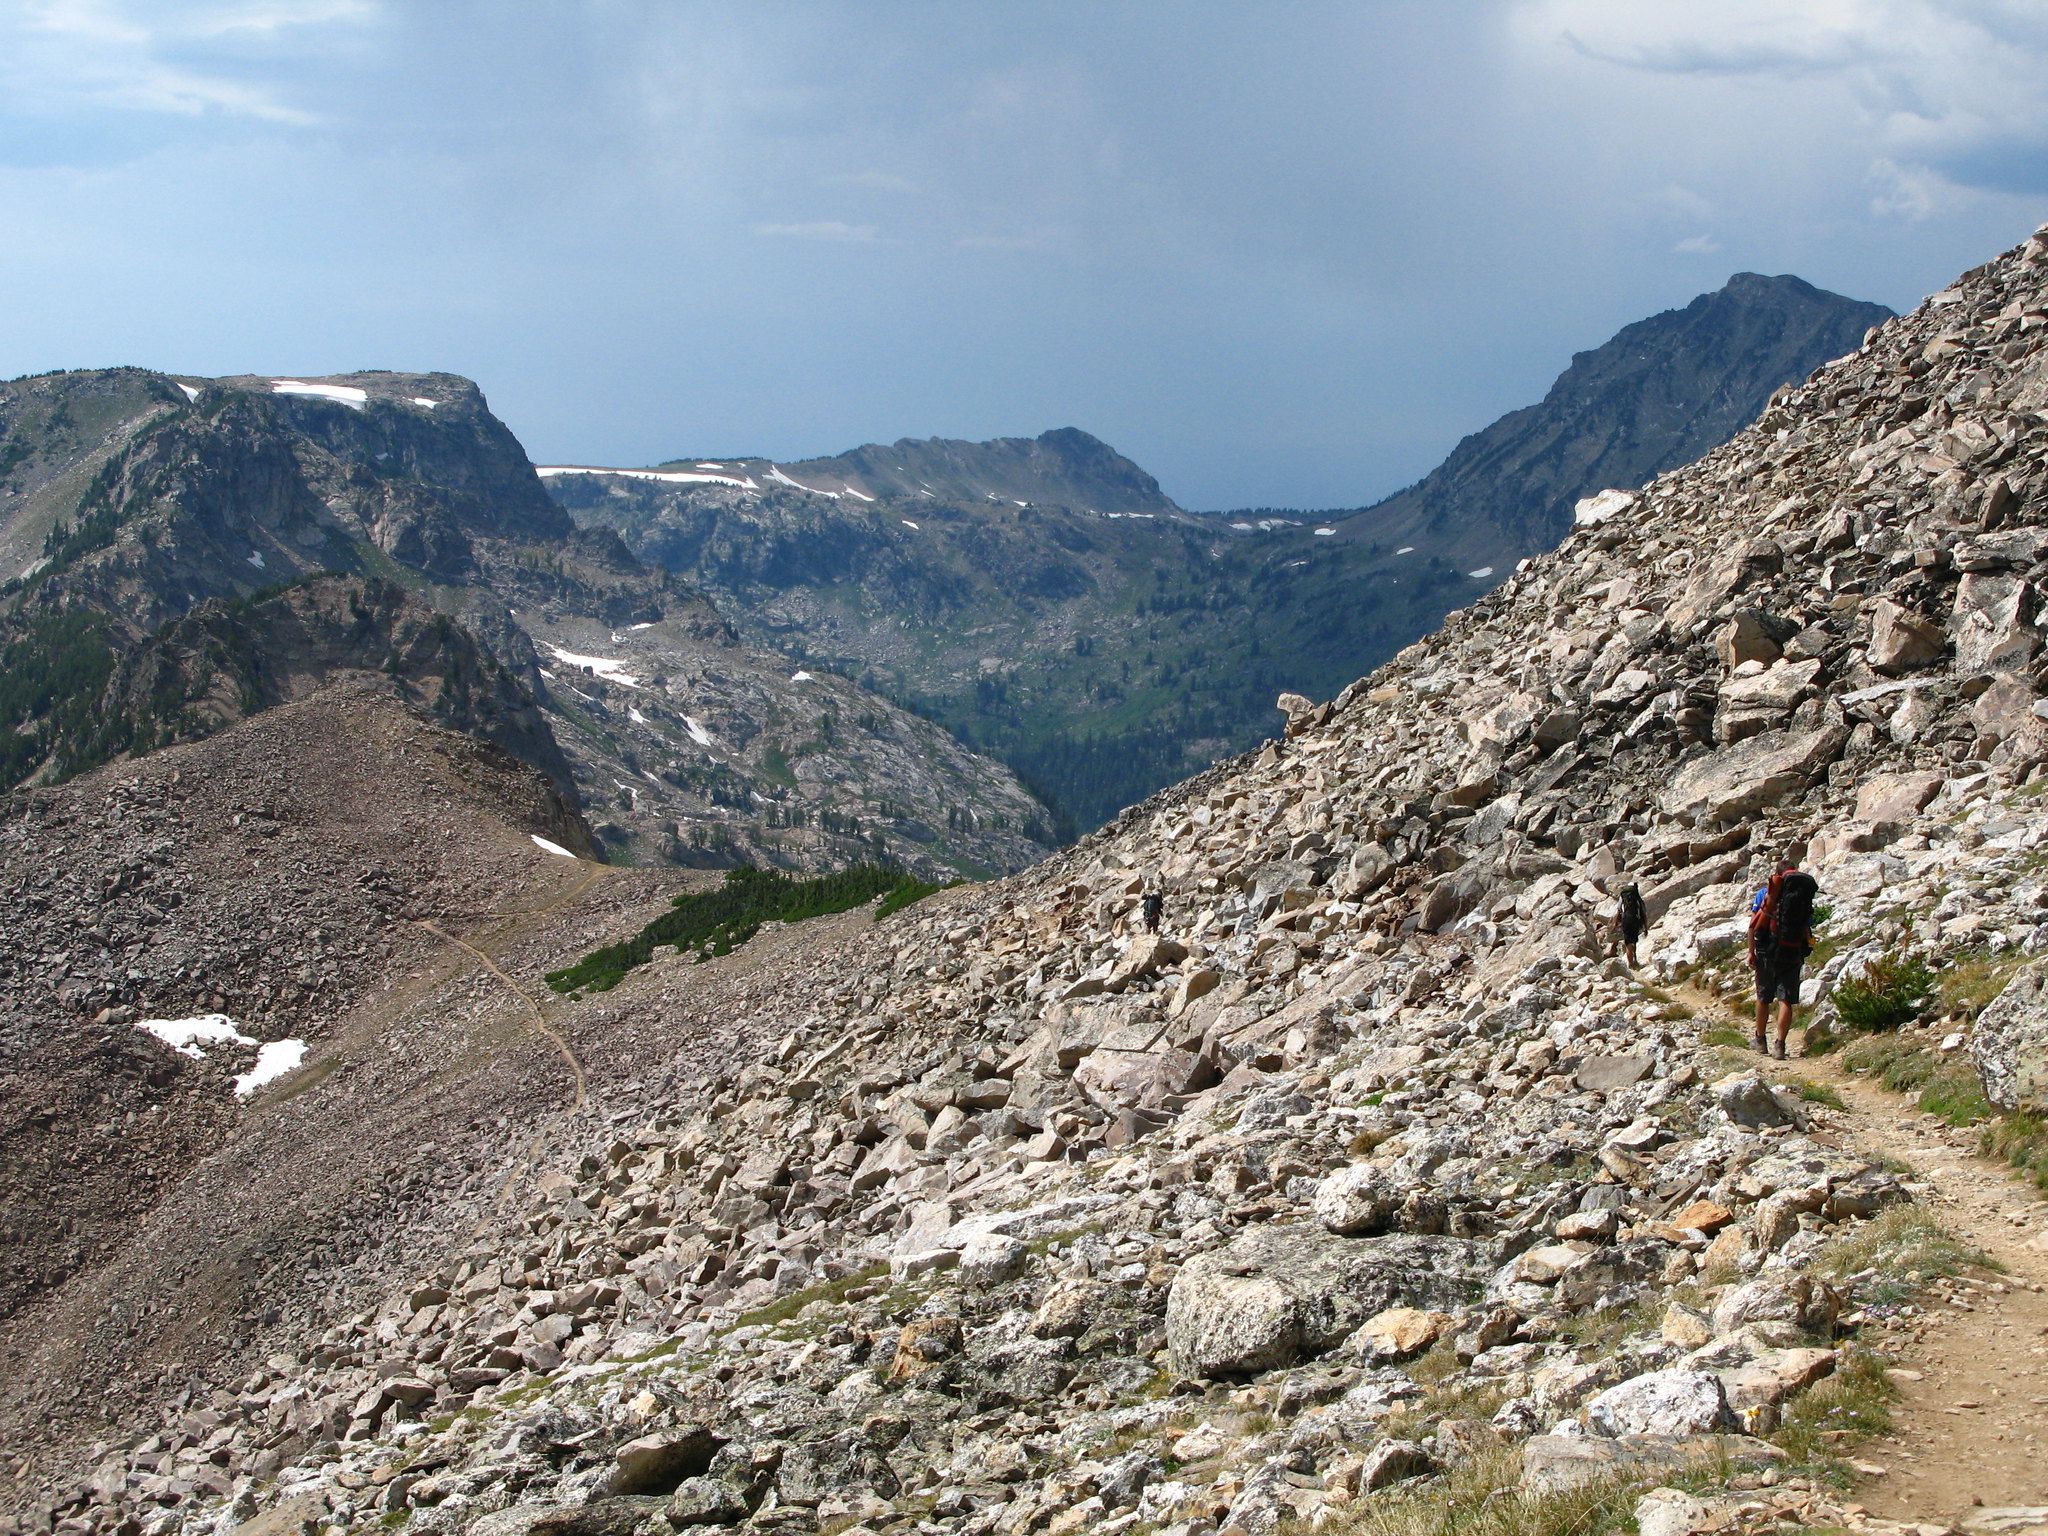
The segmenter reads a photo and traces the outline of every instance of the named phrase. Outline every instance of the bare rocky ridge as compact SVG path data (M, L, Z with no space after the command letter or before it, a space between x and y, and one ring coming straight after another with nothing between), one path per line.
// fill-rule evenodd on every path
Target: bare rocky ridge
M242 1118L228 1080L254 1053L224 1045L191 1062L135 1028L138 1020L227 1012L254 1039L305 1038L315 1060L348 1013L434 949L409 919L500 904L531 866L548 862L530 837L589 850L582 822L543 777L476 739L433 726L380 680L342 683L200 747L170 750L58 789L20 792L0 805L0 890L13 917L0 936L0 1055L9 1173L0 1212L0 1318L106 1255Z
M646 1068L592 1083L590 1116L548 1120L546 1153L501 1185L427 1191L391 1219L392 1241L238 1352L194 1338L178 1414L142 1385L130 1417L22 1467L13 1496L31 1530L402 1527L423 1532L922 1529L1065 1536L1083 1529L1266 1532L1456 1477L1504 1494L1724 1468L1739 1493L1773 1477L1796 1522L1862 1523L1770 1438L1902 1308L1881 1243L1920 1180L1816 1139L1807 1105L1701 1039L1699 1025L1603 956L1616 876L1640 879L1656 919L1650 961L1665 976L1733 949L1758 867L1795 839L1822 881L1841 955L1910 942L1931 956L2048 952L2040 787L2048 760L2035 589L2048 564L2048 229L1773 401L1754 429L1638 495L1593 503L1564 545L1325 705L1290 698L1288 739L1157 796L1067 852L1010 881L945 895L889 921L789 930L741 970L657 963L555 1026ZM501 961L518 977L631 915L581 914ZM2037 1018L2017 993L1978 1050L2018 1095L2035 1079L2003 1065ZM1776 1521L1732 1497L1669 1528ZM1148 879L1165 886L1166 932L1133 931Z

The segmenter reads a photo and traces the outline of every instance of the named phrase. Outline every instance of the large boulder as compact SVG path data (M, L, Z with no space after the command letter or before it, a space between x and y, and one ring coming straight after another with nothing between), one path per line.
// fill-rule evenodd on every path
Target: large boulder
M1585 1422L1594 1433L1611 1438L1632 1435L1683 1436L1713 1432L1728 1423L1730 1416L1721 1379L1711 1372L1678 1369L1645 1373L1603 1391L1586 1405Z
M1757 811L1807 787L1839 755L1848 734L1838 726L1806 731L1769 731L1693 761L1679 771L1662 797L1662 808L1669 814L1698 821L1732 821L1754 815Z
M1265 1227L1247 1231L1224 1248L1195 1257L1177 1274L1167 1298L1167 1337L1175 1369L1185 1375L1210 1378L1245 1375L1293 1363L1328 1350L1373 1316L1398 1306L1449 1312L1473 1299L1484 1276L1481 1245L1458 1239L1401 1234L1369 1238L1343 1238L1309 1226Z
M1971 1055L1982 1080L1986 1097L2002 1108L2048 1114L2048 963L2035 962L2018 971L1976 1021L1970 1044Z
M1383 1230L1392 1222L1400 1204L1401 1193L1385 1171L1370 1164L1354 1164L1327 1175L1318 1186L1313 1201L1314 1214L1328 1232L1342 1236L1354 1236Z
M1878 672L1894 675L1926 665L1940 658L1946 648L1947 638L1940 626L1887 599L1879 599L1872 607L1872 630L1868 656L1871 667Z

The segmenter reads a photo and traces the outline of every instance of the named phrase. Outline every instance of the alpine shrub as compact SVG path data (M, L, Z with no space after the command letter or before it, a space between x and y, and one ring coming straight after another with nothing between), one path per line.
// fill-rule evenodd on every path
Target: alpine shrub
M1892 953L1867 962L1861 975L1837 985L1832 998L1845 1028L1861 1032L1891 1031L1926 1015L1936 994L1936 978L1928 966L1917 958Z

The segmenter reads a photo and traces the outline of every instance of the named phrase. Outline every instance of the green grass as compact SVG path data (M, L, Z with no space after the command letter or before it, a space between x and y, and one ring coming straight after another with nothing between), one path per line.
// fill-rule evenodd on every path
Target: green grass
M1892 1424L1891 1405L1898 1389L1886 1372L1886 1358L1869 1349L1851 1344L1839 1352L1834 1372L1786 1405L1778 1429L1768 1437L1792 1458L1794 1473L1818 1477L1845 1487L1851 1479L1841 1453L1888 1430Z
M2033 1113L2016 1112L1996 1115L1981 1133L1979 1150L1985 1155L2003 1159L2026 1176L2038 1188L2048 1193L2048 1121Z
M1840 1111L1846 1107L1840 1093L1830 1085L1796 1077L1789 1077L1785 1079L1787 1086L1791 1087L1803 1101L1822 1105Z
M750 1326L775 1327L792 1321L808 1307L817 1302L844 1304L848 1292L874 1281L889 1272L887 1264L874 1264L834 1280L823 1281L775 1300L740 1316L733 1325L734 1329Z
M1986 950L1972 950L1945 962L1939 975L1938 996L1944 1012L1961 1018L1972 1019L1999 994L2023 962L2018 955L1997 956Z
M766 921L794 922L855 908L881 895L893 911L937 889L895 868L863 863L831 875L808 879L746 867L729 870L720 888L676 897L671 910L647 924L635 938L599 948L575 964L547 975L547 984L557 992L606 991L618 985L631 970L647 962L658 945L674 945L684 951L695 950L700 960L728 953L747 942Z
M1719 1024L1706 1030L1702 1036L1702 1041L1706 1045L1724 1049L1745 1050L1749 1049L1750 1037L1748 1033L1731 1025Z
M1846 1069L1875 1077L1888 1089L1913 1096L1918 1108L1960 1128L1974 1125L1991 1118L1997 1112L1983 1094L1981 1083L1971 1064L1943 1055L1914 1040L1892 1034L1873 1034L1853 1041L1842 1050L1841 1061Z
M1935 1222L1923 1205L1909 1204L1894 1207L1830 1243L1816 1259L1815 1272L1838 1283L1871 1269L1879 1272L1871 1299L1882 1304L1902 1300L1937 1279L1953 1276L1970 1269L1994 1267L1988 1255L1951 1237Z
M1672 1481L1671 1475L1619 1474L1548 1494L1524 1490L1519 1447L1508 1447L1467 1457L1441 1476L1382 1490L1352 1502L1316 1528L1330 1536L1595 1536L1634 1529L1633 1508L1640 1494L1653 1484Z

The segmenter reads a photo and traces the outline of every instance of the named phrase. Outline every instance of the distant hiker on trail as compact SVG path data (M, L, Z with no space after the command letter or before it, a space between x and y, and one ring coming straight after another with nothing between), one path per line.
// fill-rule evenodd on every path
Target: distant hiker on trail
M1777 870L1753 900L1748 949L1758 988L1753 1043L1756 1050L1782 1060L1787 1058L1787 1038L1794 1010L1799 1004L1802 968L1812 947L1812 923L1817 881L1797 868L1797 858L1788 850L1778 863ZM1774 1042L1767 1047L1766 1034L1772 1003L1778 1004Z
M1146 891L1142 899L1142 921L1145 932L1156 934L1163 912L1163 894L1155 888Z
M1637 884L1631 881L1621 892L1614 922L1617 948L1625 952L1627 963L1632 970L1638 966L1637 946L1649 923L1647 909Z

